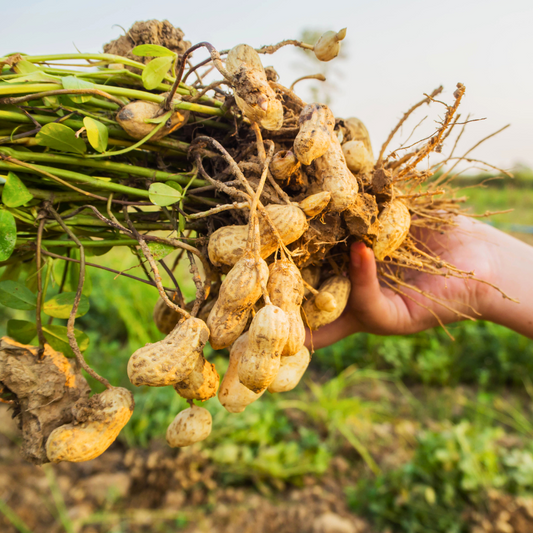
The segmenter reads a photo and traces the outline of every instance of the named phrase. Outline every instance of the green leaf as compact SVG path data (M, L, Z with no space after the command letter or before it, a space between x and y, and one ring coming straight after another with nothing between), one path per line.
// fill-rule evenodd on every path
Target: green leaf
M18 281L5 280L5 281L0 282L0 303L9 308L23 310L30 310L35 309L37 300L36 295L32 292L22 283Z
M64 76L61 80L64 89L70 90L85 89L96 89L95 85L89 82L74 76ZM68 95L69 99L76 103L85 103L89 101L93 96L89 94L80 96Z
M173 57L159 57L152 60L145 68L142 73L142 79L144 87L148 90L152 90L159 86L168 72L173 60Z
M15 218L11 213L5 210L0 210L0 261L6 261L12 254L16 244L16 231L17 233Z
M35 82L56 83L60 81L60 78L45 73L40 71L35 71L19 77L6 80L6 83L14 84L18 84L28 82ZM39 99L38 94L36 94L36 99Z
M43 304L43 309L44 313L55 318L68 319L70 315L73 306L76 292L65 292L55 296ZM88 298L82 294L76 316L77 317L85 315L88 311L90 306Z
M74 131L69 127L63 124L55 123L50 123L43 126L37 134L36 137L38 144L44 146L60 151L74 153L82 155L86 152L86 144L81 138L77 138Z
M75 355L71 349L68 340L67 331L67 327L56 325L43 325L43 332L46 339L52 348L62 353L67 357L75 357ZM86 334L79 330L75 329L75 337L79 347L82 352L88 348L89 344L89 338Z
M167 56L175 58L176 54L167 48L162 46L151 44L144 44L136 47L132 50L132 54L142 57L165 57Z
M102 123L90 117L86 117L82 120L86 129L89 142L94 149L99 152L105 152L107 148L108 140L108 128Z
M29 344L32 340L37 334L36 324L28 321L20 320L9 320L7 323L7 335L13 339L23 344Z
M149 189L149 197L151 202L156 205L161 206L166 206L171 205L177 202L183 198L182 194L174 188L167 185L163 183L153 183Z
M15 64L13 68L16 73L23 74L29 74L33 72L40 71L40 70L37 66L30 62L26 60L22 59Z
M2 202L9 207L18 207L23 205L30 201L33 197L24 184L14 172L8 172L7 180L2 192Z
M172 181L169 181L165 182L166 185L182 193L183 192L183 188L179 183Z
M176 251L174 247L163 243L153 242L149 242L148 247L150 250L155 261L159 261L158 260L162 259L174 251Z

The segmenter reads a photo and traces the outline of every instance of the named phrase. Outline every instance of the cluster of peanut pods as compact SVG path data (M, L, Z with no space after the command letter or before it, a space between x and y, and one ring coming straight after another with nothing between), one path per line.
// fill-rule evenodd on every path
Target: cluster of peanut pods
M201 307L197 316L179 314L160 298L154 311L154 319L160 331L167 335L163 340L140 348L130 358L127 370L132 385L157 387L172 386L178 394L189 401L190 407L177 414L167 431L167 441L171 447L189 446L208 437L212 427L211 413L192 401L205 401L217 395L222 406L231 413L239 413L266 392L275 393L290 391L298 384L310 362L310 353L305 344L307 327L311 332L336 320L346 308L351 288L350 280L342 270L332 270L326 254L335 242L322 249L321 253L301 252L313 224L317 221L325 227L337 223L372 246L377 260L390 256L404 241L411 227L408 207L391 193L391 184L384 178L382 185L385 200L378 206L375 195L360 192L361 184L368 184L368 177L377 172L369 136L364 124L355 118L337 121L326 104L304 104L299 114L297 131L290 149L279 150L272 155L267 169L285 200L281 203L257 202L257 213L247 224L222 226L209 235L208 254L213 269L225 277ZM258 53L248 45L238 45L228 53L222 73L231 83L237 105L248 122L268 132L280 130L284 123L284 106L268 80ZM49 460L77 461L90 459L103 452L116 437L129 418L133 405L131 394L123 389L112 389L101 394L106 422L89 420L74 428L61 427L61 435L52 433L47 446ZM119 124L133 137L142 138L156 127L145 118L158 115L159 105L137 100L125 106L116 117ZM345 30L325 34L315 46L315 53L320 60L333 60L345 35ZM215 350L229 348L229 366L221 382L215 366L205 359L203 351L208 340ZM176 111L157 134L158 138L168 134L187 122L188 111ZM284 193L288 184L299 181L302 176L309 184L297 198ZM86 447L68 446L78 438L71 431L83 432L89 440ZM95 434L101 430L106 433L105 438ZM96 438L100 444L95 447L90 445Z
M256 237L248 224L224 226L210 234L208 250L211 265L227 273L216 294L202 306L198 317L182 318L160 298L153 316L159 329L168 335L164 340L141 348L132 355L128 367L128 375L134 386L173 386L178 394L190 401L191 407L178 414L167 430L167 442L174 447L186 446L207 438L211 430L212 421L208 410L192 404L192 400L205 401L217 394L221 404L231 413L240 413L266 391L273 393L289 391L298 384L310 362L310 352L304 344L306 326L313 331L336 320L344 310L350 293L350 279L340 272L324 278L320 264L298 268L298 249L284 253L283 248L299 241L309 228L309 221L328 214L343 216L347 225L357 225L365 195L360 194L358 177L373 171L374 161L368 132L360 120L352 119L345 120L346 134L341 142L334 115L326 105L311 104L304 107L299 116L299 128L291 150L279 150L272 158L268 170L281 187L313 163L314 181L305 198L280 204L272 203L259 208ZM246 45L239 45L230 51L224 66L232 77L236 101L244 116L267 130L280 130L284 120L284 108L268 82L257 51ZM377 211L367 231L373 235L373 247L377 258L383 258L400 246L409 231L410 216L407 208L400 200L389 202L378 218ZM221 382L214 365L204 358L203 349L208 339L213 349L230 349L229 367Z

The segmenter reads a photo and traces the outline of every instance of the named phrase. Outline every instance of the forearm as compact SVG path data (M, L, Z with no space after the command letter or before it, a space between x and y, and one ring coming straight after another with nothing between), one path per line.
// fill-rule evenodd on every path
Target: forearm
M487 227L486 232L487 241L490 247L492 260L490 281L508 296L520 302L518 303L502 296L493 289L486 290L482 313L483 318L507 327L533 339L533 247L528 245L523 242L493 228Z

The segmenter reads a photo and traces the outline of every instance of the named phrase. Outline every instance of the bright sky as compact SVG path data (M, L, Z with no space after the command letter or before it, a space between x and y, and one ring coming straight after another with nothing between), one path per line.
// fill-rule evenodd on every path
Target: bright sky
M67 52L76 48L84 52L100 51L104 43L119 36L123 31L114 24L128 28L137 20L166 19L183 30L191 43L207 40L220 50L245 41L254 47L300 36L301 29L337 30L346 26L349 32L344 45L347 59L337 64L344 74L330 106L338 117L358 116L367 125L376 152L405 110L439 85L444 85L443 100L450 102L457 82L465 83L467 90L460 113L488 119L470 125L461 145L465 150L483 137L509 123L511 127L477 149L472 156L508 169L520 163L533 167L533 2L529 0L448 0L442 3L423 0L336 0L309 0L302 2L283 0L254 0L198 1L160 0L152 3L145 0L92 0L88 3L69 0L27 0L23 2L0 0L3 22L0 31L0 55L16 51L34 54ZM303 73L297 64L301 54L294 49L283 49L264 63L273 64L281 75L281 82L288 85ZM431 132L433 123L429 120L443 114L437 107L416 133L417 138ZM404 139L425 115L424 109L404 130ZM307 94L306 81L296 89L304 98Z

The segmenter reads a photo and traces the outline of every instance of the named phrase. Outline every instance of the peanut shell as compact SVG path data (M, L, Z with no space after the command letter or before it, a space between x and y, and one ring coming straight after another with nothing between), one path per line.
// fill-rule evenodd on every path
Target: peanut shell
M289 333L289 328L286 313L279 307L272 305L265 305L255 316L250 326L247 346L241 358L238 368L238 376L241 383L255 393L260 393L273 381L279 369L282 351L287 341Z
M170 334L163 340L140 348L132 355L128 363L127 371L131 382L136 386L146 385L156 387L172 385L182 381L190 375L209 337L209 329L203 321L197 318L191 317L178 324Z
M377 260L382 260L391 254L402 245L409 232L411 220L409 210L401 200L392 200L383 210L380 214L378 219L381 225L381 227L373 246L374 253Z
M166 433L166 440L170 447L185 447L206 439L211 432L212 426L212 418L210 413L204 408L194 405L180 412L169 426Z
M61 461L80 462L91 460L102 454L115 440L122 429L130 419L134 406L133 396L127 389L114 387L94 396L87 400L81 400L76 403L73 410L77 422L63 425L51 432L46 443L46 451L48 459L53 463L57 463Z
M330 149L331 137L335 124L335 119L332 112L326 105L320 104L308 104L301 112L299 118L299 131L294 141L294 152L299 161L305 165L310 165L312 161L324 155Z
M219 387L220 378L213 364L208 361L201 354L198 359L194 369L186 379L174 385L174 388L181 397L192 400L205 401L215 396Z
M320 293L327 292L333 296L337 305L335 309L331 311L320 310L315 304L315 297L312 297L306 301L302 307L304 318L304 323L308 325L310 329L314 331L323 326L332 322L340 317L347 304L351 288L350 280L346 277L342 276L333 276L325 281L320 287Z
M238 413L243 412L246 407L255 401L263 394L264 390L257 394L240 383L238 375L238 368L241 358L247 347L249 334L247 331L237 339L230 349L229 365L220 385L218 396L220 402L225 409L232 413Z
M309 364L311 359L309 351L304 345L296 354L286 357L281 358L280 368L275 378L269 386L267 390L271 393L287 392L293 389L298 385Z

